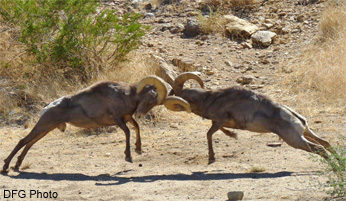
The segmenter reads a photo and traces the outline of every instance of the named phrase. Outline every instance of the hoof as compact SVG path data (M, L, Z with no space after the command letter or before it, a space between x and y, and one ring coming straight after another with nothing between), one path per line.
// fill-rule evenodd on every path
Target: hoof
M141 153L142 155L142 150L140 149L135 149L135 152L140 155Z
M215 162L215 159L209 159L208 164L209 165Z
M15 166L16 167L11 167L12 170L16 172L19 172L19 167Z
M132 158L131 157L127 157L126 156L125 161L132 163Z
M3 169L0 173L3 175L7 175L8 171L7 169Z
M232 138L237 139L238 139L238 134L235 132L229 132L227 135Z
M239 134L235 133L234 134L232 137L237 140L238 139L238 135Z

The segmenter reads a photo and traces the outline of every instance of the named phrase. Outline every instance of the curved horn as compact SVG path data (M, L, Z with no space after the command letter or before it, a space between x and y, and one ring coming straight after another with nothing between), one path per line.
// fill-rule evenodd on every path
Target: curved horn
M187 72L180 74L175 80L173 86L173 90L175 94L179 94L183 88L184 83L188 80L191 79L193 79L197 81L201 87L202 88L204 88L204 84L202 79L200 78L196 72Z
M164 104L164 106L168 109L174 111L185 111L189 113L191 112L190 104L187 101L180 97L174 96L169 96L165 99Z
M140 81L137 86L137 93L140 93L143 89L145 86L149 85L153 85L156 87L158 95L157 99L158 103L158 105L162 104L166 98L167 94L167 90L168 91L164 81L160 78L156 76L147 76Z

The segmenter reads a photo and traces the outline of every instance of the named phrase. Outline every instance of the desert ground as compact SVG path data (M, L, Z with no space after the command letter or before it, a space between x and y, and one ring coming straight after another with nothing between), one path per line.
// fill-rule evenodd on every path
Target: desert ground
M84 130L69 125L64 133L55 129L31 148L18 172L10 170L8 174L0 174L0 200L227 200L227 193L231 191L244 191L244 200L332 200L321 187L328 178L318 173L326 168L320 161L321 157L289 146L276 135L271 133L263 134L240 130L234 130L238 135L238 139L231 138L219 131L213 136L216 161L208 166L208 151L206 133L211 125L211 121L186 112L172 112L159 105L145 118L139 121L141 132L143 153L139 155L134 150L135 132L132 126L128 125L131 131L131 150L133 163L124 161L125 137L123 131L115 126L96 130ZM305 1L264 1L251 15L251 21L260 23L268 18L278 27L277 20L284 22L289 33L278 35L278 40L267 48L247 47L247 43L231 40L224 36L213 34L202 37L185 38L178 34L169 31L169 27L178 27L185 22L195 8L192 3L181 7L166 5L155 11L155 17L145 18L143 22L155 28L145 37L145 41L138 51L141 56L157 55L164 59L178 74L182 71L181 67L171 64L174 59L187 58L200 73L208 89L229 87L237 84L237 78L247 75L253 76L254 82L243 86L271 97L274 101L289 105L307 118L310 128L318 135L332 144L337 144L340 137L346 137L346 111L335 110L328 105L314 106L308 107L306 103L297 101L295 96L288 87L282 88L290 71L288 63L299 62L296 57L301 47L310 42L316 34L320 15L324 8L323 1ZM10 122L1 121L0 134L0 160L4 160L22 137L28 134L39 117L39 110L30 120L22 121L18 118ZM114 1L109 5L124 8L123 1ZM149 12L139 7L132 6L134 10ZM8 199L13 190L22 190ZM11 166L15 164L17 155L12 161ZM297 17L305 19L297 21Z

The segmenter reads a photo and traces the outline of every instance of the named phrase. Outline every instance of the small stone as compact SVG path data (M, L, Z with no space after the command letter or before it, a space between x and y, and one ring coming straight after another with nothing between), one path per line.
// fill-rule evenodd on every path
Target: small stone
M244 192L242 191L230 191L232 192L228 192L227 195L229 200L242 200L244 195Z
M254 76L250 75L244 75L242 76L237 78L236 81L236 82L241 84L244 85L250 84L253 83L253 82L256 78Z
M145 18L154 18L156 16L152 13L146 13L144 17Z
M240 45L244 48L252 49L253 47L250 43L246 42L245 42Z
M209 70L205 73L208 75L214 75L216 73L213 71Z
M304 15L300 15L297 17L297 21L300 22L304 22L304 17L305 19Z
M232 67L234 65L229 61L225 61L225 64L228 66Z
M257 32L251 36L251 37L253 44L257 45L258 46L266 47L270 46L273 40L276 36L276 33L269 31L259 31Z

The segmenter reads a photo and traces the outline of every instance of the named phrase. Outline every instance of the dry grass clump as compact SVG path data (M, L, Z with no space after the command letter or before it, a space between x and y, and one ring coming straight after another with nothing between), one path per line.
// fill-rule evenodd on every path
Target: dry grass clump
M200 26L203 32L207 34L214 33L218 33L224 35L226 30L225 27L227 23L227 21L223 16L222 12L219 10L218 10L214 12L211 9L209 15L205 16L204 16L201 14L198 15L197 18Z
M206 0L201 4L214 7L219 7L236 8L250 6L251 6L260 2L262 0Z
M252 167L249 171L249 173L256 173L265 172L265 168L263 167L253 166L255 167Z
M153 75L155 70L155 69L151 68L151 63L152 61L150 57L144 52L143 53L140 49L130 53L127 57L127 61L123 62L118 65L117 65L116 69L100 74L100 76L94 81L108 80L121 81L129 83L135 83L139 81L144 77L148 75Z
M252 7L260 2L260 0L206 0L201 2L200 7L203 10L209 12L209 13L210 14L206 15L199 14L197 17L199 21L200 26L203 32L207 34L214 33L218 33L224 35L226 30L225 27L227 23L227 21L223 16L228 13L229 13L230 9L235 11L244 9L249 8L251 9Z
M294 86L293 88L296 93L300 94L305 101L310 102L316 102L316 100L333 105L340 103L345 108L346 94L346 24L346 2L340 1L334 1L328 5L321 19L320 26L320 34L316 42L307 48L303 53L301 58L302 62L294 66L295 71L293 74Z
M346 32L346 9L345 11L346 5L346 1L342 0L332 0L334 1L330 1L321 19L320 24L321 34L321 38L326 40L330 39L332 40L345 38Z

